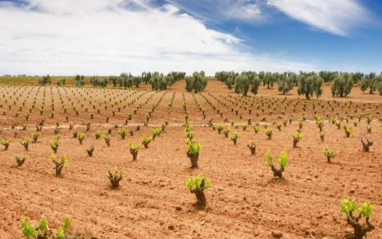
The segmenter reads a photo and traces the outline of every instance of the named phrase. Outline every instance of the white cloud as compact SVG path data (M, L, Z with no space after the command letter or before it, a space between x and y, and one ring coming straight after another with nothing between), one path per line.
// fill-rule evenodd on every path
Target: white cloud
M295 62L279 56L257 55L246 53L241 40L232 35L209 29L203 23L184 13L178 13L179 9L172 5L154 7L149 0L83 0L74 2L70 0L31 0L28 7L0 6L0 74L53 74L57 75L80 74L96 74L101 75L118 74L122 72L131 72L135 74L148 70L166 72L173 70L181 70L190 73L196 70L205 70L209 75L219 70L271 70L275 71L309 69L314 68L306 63Z
M316 0L318 1L310 0L268 0L268 4L275 7L289 16L295 19L303 22L314 27L337 35L346 36L355 27L361 26L369 21L369 13L355 0Z

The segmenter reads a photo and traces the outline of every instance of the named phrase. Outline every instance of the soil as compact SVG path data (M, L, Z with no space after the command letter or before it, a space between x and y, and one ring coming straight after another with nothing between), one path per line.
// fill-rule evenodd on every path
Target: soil
M331 98L329 86L325 85L323 98L307 101L306 114L307 119L302 128L303 138L294 149L292 135L298 128L297 120L302 116L304 98L297 99L296 87L283 104L284 96L278 94L276 88L269 90L261 87L258 97L252 95L245 99L228 90L224 84L211 80L204 92L193 95L206 111L206 120L198 108L191 94L184 92L190 122L193 126L194 136L202 145L197 168L192 170L187 154L182 93L185 85L181 80L166 91L158 92L144 91L150 86L142 86L140 90L94 89L1 86L0 92L3 96L0 100L0 124L3 129L0 138L12 140L8 150L0 152L0 237L6 239L23 238L21 231L21 219L26 216L36 225L43 214L48 218L50 228L55 232L67 214L71 217L73 226L68 233L82 232L86 238L140 238L274 238L279 237L292 239L309 238L345 238L353 230L346 223L346 217L338 209L345 194L361 203L368 201L375 205L370 222L377 228L368 234L368 238L382 238L382 129L377 119L382 107L382 96L363 94L359 88L354 88L350 96L343 99ZM185 186L185 179L201 173L211 180L211 187L204 191L207 202L206 208L199 210L193 206L197 199ZM239 127L231 126L230 136L237 130L241 136L236 145L228 138L209 127L208 122L213 117L213 124L245 124L249 117L262 126L260 132L256 135L251 125L244 131ZM54 129L58 121L62 137L56 156L66 155L68 160L63 169L61 178L55 177L54 165L51 161L49 141L54 137ZM161 126L166 121L170 122L163 133L150 143L149 148L140 147L137 161L133 161L126 142L140 143L143 135L149 136L151 128ZM328 122L328 117L342 116L346 113L353 115L365 115L349 139L343 130ZM265 153L269 150L276 160L283 149L287 151L290 160L282 179L275 178L265 159ZM325 142L321 142L318 129L313 118L312 102L328 105L329 100L335 109L317 107L316 114L324 117ZM363 152L360 137L366 130L366 117L369 113L373 114L371 138L375 141L368 152ZM28 152L18 142L24 135L29 137L42 118L46 120L37 143L30 143ZM123 176L118 190L111 188L107 174L116 165ZM124 140L118 135L115 125L129 129L138 125L142 128ZM109 148L102 138L96 140L94 131L101 130L104 135L112 126L112 136ZM329 165L323 151L325 146L340 152ZM273 123L287 118L293 113L293 122L279 131ZM146 114L163 95L162 100L153 113L148 127L143 126ZM82 145L71 135L76 129L85 132L85 138ZM15 155L28 156L22 167L16 167ZM141 102L141 107L128 123L124 125L128 114ZM255 101L252 114L244 109L244 101ZM246 145L251 141L256 142L256 154L252 156ZM36 103L27 122L24 117L36 96ZM268 139L264 132L265 124L273 130L272 140ZM223 112L223 118L207 103L206 98ZM174 92L176 92L171 114L166 110ZM45 115L39 114L45 91ZM93 157L89 157L86 151L93 145L95 149ZM25 106L17 118L15 114L25 99ZM54 98L55 116L50 118L52 100ZM255 105L264 101L264 114ZM73 102L80 113L77 117L69 100ZM122 107L120 112L112 105L115 100ZM88 121L92 124L89 132L84 129ZM66 115L60 101L60 94L67 111ZM92 104L100 108L100 115L93 109ZM239 116L231 110L239 106ZM291 107L299 100L295 113ZM127 104L141 95L131 106ZM272 101L279 104L274 111ZM28 124L27 130L22 130L23 124ZM70 122L76 126L69 131ZM284 110L284 105L290 101L290 105ZM351 119L347 125L354 126ZM89 116L94 112L94 120ZM64 117L69 115L69 122ZM105 117L110 117L108 124Z

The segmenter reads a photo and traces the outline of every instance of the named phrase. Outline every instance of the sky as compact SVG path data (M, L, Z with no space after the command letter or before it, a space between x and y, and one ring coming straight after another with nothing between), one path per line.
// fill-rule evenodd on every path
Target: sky
M271 71L275 72L294 71L312 71L327 70L372 72L381 73L382 67L382 1L376 0L128 0L0 0L0 74L55 75L118 75L123 72L138 74L144 71L157 71L165 73L172 71L184 71L190 74L195 71L204 70L209 76L220 70L235 71Z

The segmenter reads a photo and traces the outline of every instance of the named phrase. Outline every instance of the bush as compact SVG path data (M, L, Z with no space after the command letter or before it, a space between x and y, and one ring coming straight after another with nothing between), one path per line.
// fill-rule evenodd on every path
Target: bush
M124 140L126 136L126 129L124 128L120 128L120 130L119 128L117 132L118 134L119 135L120 135L122 140Z
M235 132L230 138L231 142L232 140L235 146L237 144L237 140L240 136L240 134L239 133L235 131Z
M24 163L26 159L26 156L16 156L18 155L14 156L15 159L18 167L21 167Z
M294 73L283 73L278 79L278 91L284 95L290 91L291 90L292 90L294 85L297 80L296 74Z
M230 127L226 127L223 131L223 133L227 139L229 137L229 133L231 130L231 128Z
M363 146L363 151L365 152L369 152L370 145L371 146L372 146L374 142L368 135L362 135L361 138L361 142Z
M351 90L353 86L353 80L351 75L347 73L343 73L345 74L337 75L335 78L332 83L332 87L331 88L333 97L335 96L344 97L350 94Z
M327 158L328 163L331 163L331 159L337 156L339 152L331 150L327 147L325 147L324 150L324 154Z
M218 132L218 134L222 134L221 133L224 128L224 126L220 124L218 125L216 125L215 128Z
M353 132L353 128L349 126L345 125L344 124L343 128L346 134L346 137L350 137L351 136Z
M272 138L272 129L270 128L266 128L265 131L265 133L269 140L270 139Z
M36 131L35 131L31 133L32 139L33 141L31 142L36 143L37 142L38 138L40 135L40 133Z
M108 146L110 146L111 136L111 134L104 135L104 134L100 137L102 137L107 145Z
M109 170L107 176L109 179L112 186L112 188L117 188L119 187L119 183L122 179L122 175L120 171L119 171L117 167L114 167L114 171L112 174Z
M288 165L289 159L286 151L282 151L279 157L279 163L280 169L275 168L274 164L273 163L274 159L272 155L268 152L266 155L266 160L267 164L271 166L272 172L274 173L274 177L278 176L276 177L283 178L282 173Z
M293 142L293 148L297 148L297 143L303 139L303 134L301 132L297 132L294 134L292 134Z
M247 145L248 148L250 149L251 155L255 155L256 151L256 145L254 141L250 141Z
M136 161L137 159L138 151L140 150L141 146L140 144L134 145L133 144L130 140L128 143L129 150L130 148L130 153L131 153L133 157L133 161Z
M145 148L149 148L148 147L150 143L151 141L152 143L152 136L148 137L147 137L144 135L143 135L141 143L142 143L142 146L143 144Z
M95 135L96 139L97 139L101 138L102 134L100 130L97 130L95 133Z
M65 163L67 162L67 158L64 154L60 159L60 161L56 161L56 157L55 153L51 153L51 158L52 162L56 165L55 166L56 177L60 177L61 176L61 172Z
M368 202L366 202L360 207L357 206L357 202L355 200L351 200L346 196L345 196L341 203L340 208L340 212L344 213L346 215L348 224L353 227L354 231L354 238L357 239L361 239L365 237L367 233L375 229L375 228L369 221L372 214L373 208L374 210L374 205L373 205ZM366 222L365 225L361 225L360 220L364 217ZM358 215L354 215L357 211Z
M11 140L9 139L0 139L0 144L4 146L4 151L8 150L9 146L11 142Z
M80 144L81 146L82 144L82 143L85 137L85 135L82 131L78 131L77 134L77 138Z
M322 94L322 89L323 79L315 74L316 73L306 73L300 72L299 78L298 89L298 94L301 95L305 95L306 99L310 99L315 93L317 98L321 96Z
M194 139L191 140L187 139L187 158L188 156L191 162L191 168L197 168L198 166L198 162L199 154L201 150L201 145Z
M36 227L25 218L22 219L22 234L28 239L32 238L43 239L47 239L48 237L47 236L50 231L50 229L48 225L48 222L45 216L42 216L38 227ZM80 238L84 236L80 233L76 233L76 234L72 236L68 236L67 233L68 230L71 226L71 221L70 219L67 215L64 219L64 223L63 226L58 228L56 234L52 237L55 239L63 239L76 238Z
M198 175L194 177L186 179L186 185L187 187L190 192L195 194L197 199L196 207L197 206L200 208L204 208L206 205L206 198L204 192L204 190L209 188L211 185L210 181L201 174Z
M95 149L94 146L92 146L88 149L86 149L86 151L89 157L92 157Z
M59 140L61 136L59 135L55 137L49 142L49 144L54 153L58 153L57 152L59 145Z
M23 138L19 140L19 143L24 147L25 151L28 151L29 150L29 146L30 138L29 138L25 136Z
M49 75L45 76L44 76L40 79L39 80L39 85L41 85L45 86L47 84L51 84L51 79Z
M207 84L207 79L206 79L204 71L199 72L194 72L192 77L186 77L186 89L188 92L192 92L194 91L196 93L200 92L205 89L205 88Z

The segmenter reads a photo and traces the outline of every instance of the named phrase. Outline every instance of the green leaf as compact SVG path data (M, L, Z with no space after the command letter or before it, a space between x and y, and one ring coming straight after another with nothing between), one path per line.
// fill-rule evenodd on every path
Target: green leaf
M40 231L44 232L45 233L49 232L49 230L50 230L48 225L47 218L44 216L43 215L40 221L39 227L38 227Z

